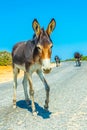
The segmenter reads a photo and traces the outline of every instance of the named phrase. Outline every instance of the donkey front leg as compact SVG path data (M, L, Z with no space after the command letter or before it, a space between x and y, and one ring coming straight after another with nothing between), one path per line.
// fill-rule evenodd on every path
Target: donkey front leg
M14 68L13 71L13 108L16 108L16 99L17 87L17 75L19 70L16 68Z
M49 84L48 86L46 79L45 81L44 75L42 71L43 70L39 70L38 72L37 70L37 73L45 86L46 94L46 98L44 108L47 109L48 109L49 105L48 107L49 99L49 93L50 89Z
M22 82L24 90L25 100L28 106L29 105L30 105L29 97L27 87L28 86L27 81L28 81L27 78L26 72L24 72L24 77Z
M44 108L47 109L48 109L49 105L48 107L49 99L49 94L50 88L47 83L45 79L44 80L45 87L46 93L46 98Z
M29 80L30 91L30 95L32 107L32 111L33 115L34 115L38 114L36 112L34 101L34 92L32 82L32 80L30 75L27 71L26 75L27 73L28 82Z

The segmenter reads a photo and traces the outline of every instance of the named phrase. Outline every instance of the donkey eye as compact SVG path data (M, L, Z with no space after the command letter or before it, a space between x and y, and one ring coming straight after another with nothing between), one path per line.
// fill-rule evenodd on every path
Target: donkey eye
M51 48L51 50L53 46L52 44Z
M53 45L51 46L50 47L50 53L52 50Z
M49 48L52 50L53 45Z
M39 47L37 47L38 51L41 52L41 48Z

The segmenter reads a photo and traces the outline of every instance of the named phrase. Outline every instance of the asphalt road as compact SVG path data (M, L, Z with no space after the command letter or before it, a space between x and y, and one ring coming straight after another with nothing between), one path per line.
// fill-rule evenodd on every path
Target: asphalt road
M31 108L28 108L25 102L24 97L23 87L21 83L23 79L18 79L17 103L17 108L15 109L12 108L12 96L13 92L12 81L6 83L0 84L0 130L87 130L87 62L82 62L82 63L81 67L76 67L74 62L63 62L60 67L54 67L51 72L50 74L46 75L46 81L47 79L49 86L50 84L50 96L49 111L45 111L43 107L44 106L45 94L45 90L43 85L39 78L35 73L33 76L33 81L35 93L35 105L38 112L38 115L34 117L31 112Z

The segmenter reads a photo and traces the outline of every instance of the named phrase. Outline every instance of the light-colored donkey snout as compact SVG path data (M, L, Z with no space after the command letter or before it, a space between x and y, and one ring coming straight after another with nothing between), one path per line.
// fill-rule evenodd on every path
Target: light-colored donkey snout
M51 59L45 59L42 61L42 65L43 67L42 68L44 73L46 73L46 74L50 72L51 71L50 60Z

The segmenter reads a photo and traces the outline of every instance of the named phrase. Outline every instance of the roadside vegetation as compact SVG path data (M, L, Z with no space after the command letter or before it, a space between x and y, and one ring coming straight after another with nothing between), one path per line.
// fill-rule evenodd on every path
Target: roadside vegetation
M82 56L81 59L83 61L87 61L87 56ZM67 59L64 61L75 61L75 58L71 58L73 59Z
M11 65L12 64L12 60L11 53L6 51L0 51L0 66L4 66Z
M6 51L0 51L0 66L3 66L12 65L12 60L11 53ZM81 60L83 61L87 61L87 56L82 56ZM75 58L71 58L73 59L67 59L63 61L75 61Z

